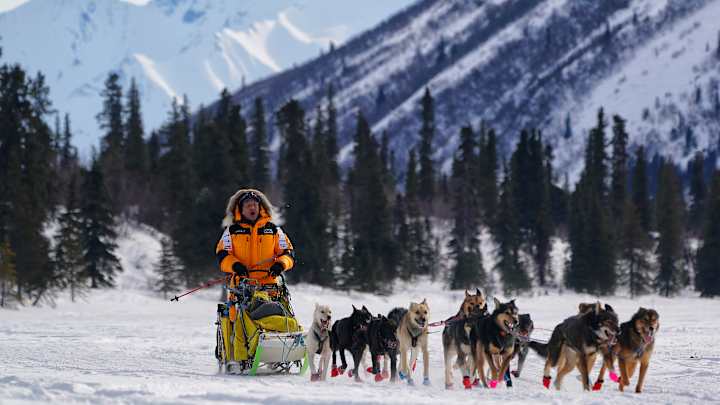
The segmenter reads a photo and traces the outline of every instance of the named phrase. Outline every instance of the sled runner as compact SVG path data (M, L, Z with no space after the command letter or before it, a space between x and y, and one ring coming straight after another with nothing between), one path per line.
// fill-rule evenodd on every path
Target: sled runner
M225 303L218 304L217 319L216 347L215 354L220 372L231 374L255 375L259 372L287 373L296 368L300 374L304 374L308 366L306 350L302 328L296 320L290 304L290 296L283 279L282 285L269 285L261 286L251 279L243 279L234 287L227 288L233 298ZM234 323L231 319L231 311L236 314Z

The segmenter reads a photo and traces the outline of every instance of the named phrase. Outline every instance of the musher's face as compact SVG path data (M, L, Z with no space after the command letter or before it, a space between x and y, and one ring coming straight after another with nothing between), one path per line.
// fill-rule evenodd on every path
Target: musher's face
M257 220L259 213L259 204L256 200L249 199L244 201L242 205L241 212L243 217L251 221Z

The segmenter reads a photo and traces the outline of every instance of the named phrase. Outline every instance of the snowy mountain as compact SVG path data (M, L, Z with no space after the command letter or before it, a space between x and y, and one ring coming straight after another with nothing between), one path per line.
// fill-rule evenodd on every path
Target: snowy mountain
M274 108L290 98L298 98L311 113L331 83L335 90L341 129L342 160L351 155L356 110L361 109L370 121L376 136L387 130L399 161L397 167L402 167L408 149L418 141L420 98L427 86L436 99L436 157L448 171L450 159L457 146L460 126L486 120L499 132L501 151L508 154L523 127L541 128L547 141L554 145L559 168L577 174L587 129L593 125L599 106L604 106L608 117L617 112L627 119L632 143L647 142L650 152L668 153L683 162L696 150L716 147L720 128L718 29L720 2L705 0L610 0L601 2L585 0L426 0L415 4L335 50L305 64L249 85L235 94L236 100L247 106L255 96L263 96Z
M19 62L31 72L41 71L45 74L55 108L61 113L70 112L76 134L75 142L85 154L91 145L98 145L99 131L95 116L101 109L100 91L109 72L118 71L126 87L133 76L140 87L146 131L157 128L166 117L173 97L187 94L194 107L214 100L222 88L237 89L245 83L270 75L326 51L331 43L340 44L355 33L372 26L387 16L409 4L411 0L348 2L329 0L274 0L252 1L226 0L52 0L30 0L0 15L0 46L3 50L2 62Z

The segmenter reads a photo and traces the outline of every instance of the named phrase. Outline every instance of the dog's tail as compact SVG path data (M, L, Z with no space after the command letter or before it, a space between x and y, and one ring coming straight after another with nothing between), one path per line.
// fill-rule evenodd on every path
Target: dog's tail
M544 358L547 358L548 354L548 343L542 343L535 341L529 341L528 346L532 349L540 356Z

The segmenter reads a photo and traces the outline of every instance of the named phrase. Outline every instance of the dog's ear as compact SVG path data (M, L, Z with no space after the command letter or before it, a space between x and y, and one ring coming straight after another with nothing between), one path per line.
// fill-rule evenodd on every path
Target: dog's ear
M476 295L482 297L482 292L478 289L480 288L476 288Z
M427 305L427 301L425 297L421 303L423 305Z
M496 298L498 297L493 297L493 300L495 308L496 309L501 305L500 301Z
M611 312L615 312L613 308L608 304L606 302L605 306L605 310Z
M315 304L315 309L318 309L319 305L316 301Z
M353 312L357 311L357 308L353 305L355 304L352 305L353 311Z
M363 305L362 310L365 312L370 313L370 311L365 307L367 306Z
M470 295L467 289L465 289L465 296L466 298L470 296Z

